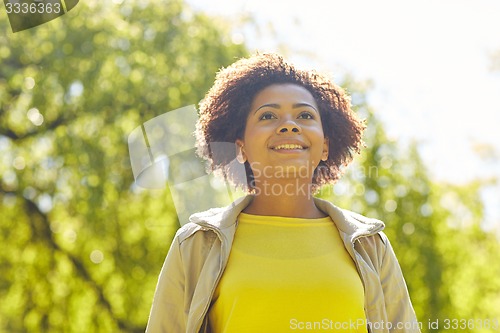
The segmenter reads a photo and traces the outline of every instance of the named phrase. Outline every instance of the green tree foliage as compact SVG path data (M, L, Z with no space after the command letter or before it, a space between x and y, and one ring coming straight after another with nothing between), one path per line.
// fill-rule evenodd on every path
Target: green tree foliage
M483 207L479 194L481 188L491 181L479 180L462 186L432 182L417 150L417 142L405 146L387 137L382 124L374 115L375 111L367 105L364 92L370 85L356 83L348 76L343 85L352 91L353 101L358 113L367 120L366 147L362 153L347 170L345 177L333 187L324 188L320 195L341 206L371 217L383 220L386 224L385 230L395 250L403 270L417 315L424 332L443 332L447 331L468 332L495 332L493 320L500 321L500 263L498 259L500 244L494 234L485 231L480 227L483 220ZM434 323L439 319L439 325L429 328L429 320ZM452 319L459 319L458 324Z
M191 11L181 0L128 1L118 5L105 1L85 1L63 17L36 28L12 34L6 16L2 13L0 29L5 32L0 38L0 245L0 332L144 332L158 273L178 224L168 191L142 191L133 185L127 146L127 136L135 127L160 114L186 105L198 103L212 83L217 70L246 54L245 47L231 43L230 33L224 23Z
M212 83L217 69L246 54L245 48L230 41L230 31L223 23L190 11L181 0L129 1L118 5L91 0L83 2L63 17L39 27L12 35L6 17L0 15L0 29L8 32L0 37L0 229L0 332L143 332L159 271L178 223L168 191L144 191L134 186L127 148L127 135L140 124L167 111L198 102ZM365 88L348 78L343 84L351 91L359 113L368 119L367 147L348 170L343 180L332 188L325 188L321 194L338 205L386 221L386 229L401 263L423 331L493 332L492 328L479 329L479 320L486 327L486 319L500 319L500 265L497 258L500 248L497 239L480 228L484 210L477 194L485 182L480 181L462 186L433 183L419 156L416 143L405 147L386 136L383 127L365 101ZM445 319L476 319L471 326L445 329ZM437 330L428 329L428 319L440 322Z

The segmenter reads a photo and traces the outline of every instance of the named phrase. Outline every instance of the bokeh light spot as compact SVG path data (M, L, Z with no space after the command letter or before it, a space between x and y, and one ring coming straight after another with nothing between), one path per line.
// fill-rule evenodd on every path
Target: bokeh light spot
M35 84L35 80L31 77L26 77L24 81L24 84L25 88L30 90L34 88Z
M407 235L412 235L414 233L415 229L415 227L413 223L407 222L409 223L405 223L402 227L403 232Z
M388 212L394 212L397 208L397 202L391 199L385 202L384 209Z
M24 157L21 156L17 156L13 161L13 167L18 170L22 170L24 169L26 165Z
M44 118L37 108L32 108L28 110L27 115L28 119L36 126L39 126L43 124Z
M93 263L97 264L101 263L104 259L104 254L99 250L93 250L90 255L90 259Z

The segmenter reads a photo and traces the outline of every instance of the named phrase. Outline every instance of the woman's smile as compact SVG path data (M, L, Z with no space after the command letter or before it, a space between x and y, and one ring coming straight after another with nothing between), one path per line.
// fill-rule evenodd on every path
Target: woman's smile
M270 149L274 151L274 152L288 154L297 153L301 153L305 152L308 148L308 146L300 141L290 140L282 141L284 140L275 140L277 141L270 144Z

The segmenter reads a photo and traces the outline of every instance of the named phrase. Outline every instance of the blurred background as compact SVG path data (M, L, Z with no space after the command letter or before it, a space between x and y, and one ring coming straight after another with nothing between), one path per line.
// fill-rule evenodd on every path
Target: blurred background
M444 321L458 319L457 332L498 332L493 323L500 320L500 135L498 114L500 110L500 4L493 1L330 1L278 1L212 0L100 1L86 0L60 18L26 31L12 33L5 10L0 13L0 332L144 332L159 271L179 223L169 188L148 191L134 184L127 144L128 135L141 124L166 112L199 102L211 85L218 69L257 51L276 51L300 66L325 72L350 93L355 110L368 121L365 150L347 170L344 179L318 194L337 205L386 222L386 231L398 255L423 332L445 332ZM439 319L437 330L428 326Z

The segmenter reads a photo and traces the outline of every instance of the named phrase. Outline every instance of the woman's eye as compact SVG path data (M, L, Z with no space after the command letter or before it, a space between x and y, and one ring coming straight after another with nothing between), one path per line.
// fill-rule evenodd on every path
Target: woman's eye
M267 120L274 119L277 117L273 116L275 115L269 112L267 112L263 114L259 117L259 120Z
M304 112L300 114L299 117L301 119L314 119L314 116L309 112Z

